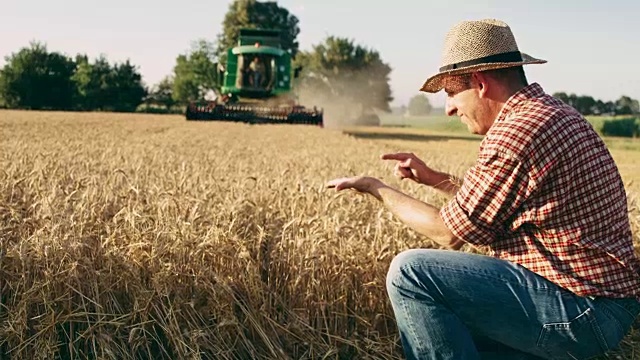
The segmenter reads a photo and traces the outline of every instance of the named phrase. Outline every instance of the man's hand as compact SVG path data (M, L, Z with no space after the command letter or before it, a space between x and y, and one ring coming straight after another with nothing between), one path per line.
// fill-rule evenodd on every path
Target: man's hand
M420 159L414 153L393 153L389 154L380 155L382 160L397 160L393 173L401 179L410 179L420 184L431 185L429 180L434 176L435 171L430 168Z
M382 160L397 160L394 170L395 175L402 179L410 179L420 184L433 187L449 195L455 194L460 187L460 181L451 175L433 170L429 167L413 153L392 153L380 155Z
M368 193L374 196L379 199L379 195L377 190L384 185L381 181L375 178L369 177L358 176L356 177L349 177L333 179L326 184L328 188L335 188L337 192L346 189L352 189L362 193Z

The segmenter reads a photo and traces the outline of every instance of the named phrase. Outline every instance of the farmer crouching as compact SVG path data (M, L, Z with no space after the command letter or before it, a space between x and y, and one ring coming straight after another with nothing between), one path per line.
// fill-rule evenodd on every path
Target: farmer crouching
M461 180L430 168L415 155L406 153L384 154L381 159L396 161L396 175L451 194L451 200L440 209L398 191L371 177L356 177L331 180L327 185L338 190L352 189L373 195L409 227L451 249L456 250L467 244L488 249L486 255L441 249L414 249L403 252L394 259L388 272L387 287L405 354L408 359L583 359L602 354L617 346L640 311L640 261L634 254L624 186L615 164L604 143L585 119L576 110L547 94L538 83L528 84L522 65L546 63L519 51L510 27L502 21L490 20L460 22L447 33L440 71L426 81L420 90L431 93L443 90L447 93L446 113L450 116L458 116L472 133L484 135L475 163Z

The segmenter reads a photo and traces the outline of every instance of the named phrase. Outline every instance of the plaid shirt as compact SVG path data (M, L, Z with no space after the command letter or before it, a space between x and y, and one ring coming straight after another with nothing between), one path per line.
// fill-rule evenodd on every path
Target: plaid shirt
M488 246L490 255L516 263L581 296L630 297L640 298L640 261L634 254L625 190L616 166L604 143L591 126L577 111L545 93L539 85L534 83L521 90L509 99L481 143L476 163L465 175L460 190L439 212L445 223L458 238L477 246Z

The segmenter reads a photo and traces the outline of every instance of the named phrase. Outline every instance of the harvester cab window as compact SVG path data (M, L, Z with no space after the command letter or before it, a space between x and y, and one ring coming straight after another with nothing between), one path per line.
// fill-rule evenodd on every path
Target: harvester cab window
M257 88L261 89L270 88L272 83L273 59L264 55L244 54L239 57L239 65L238 69L242 72L238 75L242 79L241 81L242 87Z

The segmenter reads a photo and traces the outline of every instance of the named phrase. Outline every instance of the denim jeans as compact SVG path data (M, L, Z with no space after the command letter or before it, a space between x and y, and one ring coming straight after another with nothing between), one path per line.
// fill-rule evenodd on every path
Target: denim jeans
M416 249L403 252L392 261L387 278L387 289L394 313L406 359L465 359L585 359L602 354L616 347L628 331L640 310L640 302L634 299L620 299L580 297L519 265L488 256L447 250Z

